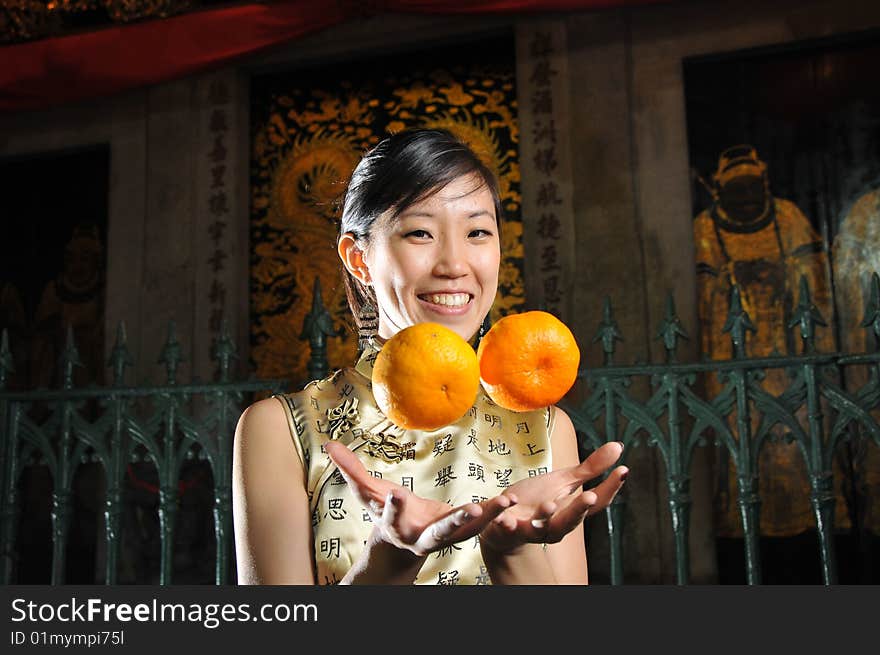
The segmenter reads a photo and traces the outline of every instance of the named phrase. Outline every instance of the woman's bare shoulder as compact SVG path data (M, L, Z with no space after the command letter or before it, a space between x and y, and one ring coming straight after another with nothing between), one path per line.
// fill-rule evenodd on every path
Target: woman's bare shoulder
M270 397L255 402L246 408L240 416L236 432L236 440L250 448L270 449L275 451L279 448L286 448L291 445L291 441L286 414L282 405L277 397Z
M277 397L273 396L255 402L250 405L243 411L241 419L249 422L260 423L267 421L284 421L284 414L282 406Z
M263 584L313 584L309 503L304 483L304 472L289 430L284 408L277 398L271 397L256 402L245 409L239 420L235 435L232 473L233 491L233 515L235 523L236 553L240 582Z

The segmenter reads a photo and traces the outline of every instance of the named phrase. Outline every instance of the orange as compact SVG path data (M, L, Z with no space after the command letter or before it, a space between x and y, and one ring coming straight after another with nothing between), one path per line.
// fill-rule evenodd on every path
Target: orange
M378 406L388 419L401 428L432 431L453 423L460 419L474 404L479 387L480 377L478 361L472 346L455 332L441 325L429 322L417 324L401 330L386 342L376 357L372 374L372 389Z
M540 310L505 316L493 325L480 342L477 353L484 388L491 399L500 406L515 411L526 411L538 409L557 403L569 390L575 382L580 361L580 352L574 336L566 325L551 314Z

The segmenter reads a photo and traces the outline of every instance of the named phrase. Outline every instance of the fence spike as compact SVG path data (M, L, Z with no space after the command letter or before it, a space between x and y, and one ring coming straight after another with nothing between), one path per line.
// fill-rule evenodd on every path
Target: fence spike
M604 356L604 363L606 366L612 364L615 347L615 341L623 341L617 322L613 317L611 301L610 296L606 295L604 299L603 312L603 319L592 342L594 343L601 341L603 346Z
M806 277L802 275L799 284L799 302L790 321L787 326L790 329L796 326L799 327L803 345L803 353L815 353L815 325L828 326L818 309L812 301L809 286Z
M745 357L745 344L746 330L750 330L754 333L756 329L748 313L743 307L739 287L734 284L731 288L729 311L726 321L722 329L722 333L730 333L733 345L734 355L737 358Z
M133 365L134 361L132 356L127 346L127 335L124 321L120 319L117 329L116 341L111 353L108 364L113 370L113 374L114 386L123 386L125 367Z
M659 327L656 338L663 339L666 352L666 359L668 363L676 362L676 350L679 336L687 340L689 337L681 324L680 318L677 315L673 293L670 291L667 297L665 318Z
M14 360L9 345L8 328L3 328L0 338L0 390L5 388L8 373L15 373Z
M172 385L176 383L176 375L179 364L185 361L182 355L181 346L176 337L176 323L172 318L168 325L168 338L160 356L157 362L165 364L167 373L167 383Z
M303 328L300 339L309 341L311 354L307 367L310 378L314 380L323 378L327 373L329 369L326 352L326 337L336 336L331 315L323 304L321 291L320 278L316 276L313 289L312 307L310 312L304 317Z
M229 333L228 322L225 318L221 322L220 333L216 340L212 356L218 364L217 372L220 381L225 382L229 380L229 372L232 359L238 359L236 346Z
M868 304L865 311L865 315L859 326L871 329L875 335L876 339L880 340L880 276L877 272L873 272L871 279L871 286Z
M66 337L66 343L61 355L60 361L62 369L62 382L63 388L68 389L73 387L73 369L78 366L83 367L79 352L75 344L72 325L68 323Z

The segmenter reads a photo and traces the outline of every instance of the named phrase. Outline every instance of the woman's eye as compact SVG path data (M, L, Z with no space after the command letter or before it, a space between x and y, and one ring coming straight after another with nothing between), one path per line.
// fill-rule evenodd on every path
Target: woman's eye
M482 238L487 237L493 235L489 230L481 229L472 230L469 234L469 238Z
M420 239L427 238L431 237L427 231L423 230L414 230L409 232L404 236L408 237L412 237Z

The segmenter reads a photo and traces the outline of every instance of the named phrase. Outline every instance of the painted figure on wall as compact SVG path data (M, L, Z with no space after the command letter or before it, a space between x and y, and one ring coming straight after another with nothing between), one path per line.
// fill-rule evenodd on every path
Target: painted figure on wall
M832 257L838 310L841 327L842 346L846 352L864 352L870 349L867 340L867 331L860 325L867 305L865 301L870 291L870 277L875 272L880 272L880 188L866 192L857 199L845 215L839 226L832 250Z
M871 291L871 277L874 272L880 273L880 188L875 188L859 196L846 213L839 226L832 250L836 305L840 327L841 348L844 352L853 353L871 352L874 348L862 323L865 318ZM855 510L858 514L858 524L880 536L880 450L864 438L852 444L853 475L859 501ZM852 390L861 389L868 381L868 371L861 367L849 367L846 371L848 387ZM880 418L880 413L874 412L875 418Z
M56 278L48 282L43 290L34 316L31 346L31 384L36 387L57 387L61 384L59 362L65 342L68 325L72 327L75 343L83 366L74 369L74 384L79 387L89 383L100 383L103 379L104 365L103 356L104 340L103 336L104 302L103 245L95 225L82 224L75 227L64 249L62 268Z
M772 196L767 166L752 146L742 145L723 150L712 178L712 205L696 217L694 225L699 300L698 310L702 339L702 354L713 359L730 359L733 353L730 336L722 331L727 315L732 284L739 287L742 303L756 328L746 345L749 357L798 353L798 344L787 324L798 301L799 282L803 275L808 281L814 303L828 322L832 313L828 259L821 238L802 211L793 202ZM761 497L761 533L767 536L791 536L815 526L809 499L809 483L803 459L796 443L765 443L759 463ZM736 472L732 462L720 463L716 515L718 536L737 537L743 534L737 499ZM782 370L770 370L762 386L776 396L789 384ZM833 337L830 330L817 331L816 344L819 351L834 351ZM716 379L708 390L711 397L721 390ZM846 523L845 511L841 522Z

